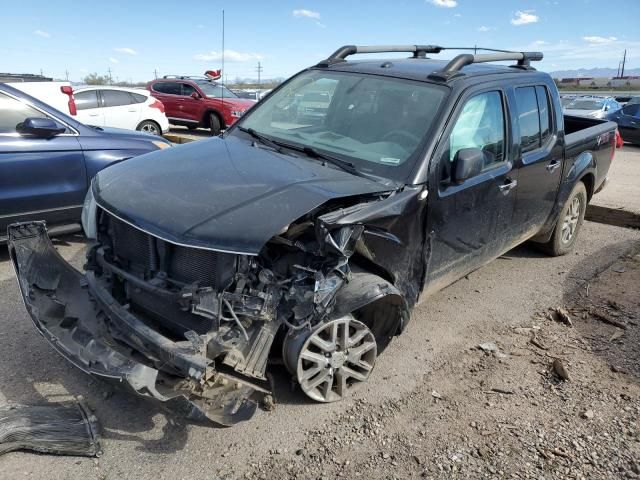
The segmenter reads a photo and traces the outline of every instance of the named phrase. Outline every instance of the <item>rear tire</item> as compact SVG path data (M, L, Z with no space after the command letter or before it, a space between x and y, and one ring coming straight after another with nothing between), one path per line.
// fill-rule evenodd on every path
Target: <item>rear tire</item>
M221 132L221 123L219 117L214 113L210 113L209 116L209 125L212 137L213 136L218 136Z
M587 191L584 182L579 182L573 189L562 210L556 223L551 239L546 244L539 244L539 248L544 252L552 256L560 256L569 253L574 247L579 232L583 222L588 201Z
M137 126L136 130L158 136L162 136L162 131L160 126L157 122L150 120L144 120Z

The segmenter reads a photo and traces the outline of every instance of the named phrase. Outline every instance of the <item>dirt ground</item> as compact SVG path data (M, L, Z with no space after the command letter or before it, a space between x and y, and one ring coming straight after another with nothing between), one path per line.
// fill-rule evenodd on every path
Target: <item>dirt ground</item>
M602 479L640 478L640 348L640 244L594 278L581 279L576 288L568 293L563 301L568 316L563 319L552 310L544 310L521 322L507 322L486 341L454 354L441 368L425 375L421 382L402 399L376 404L360 401L326 425L309 432L303 445L294 452L275 451L270 461L255 464L245 478L337 478L399 479L419 476L429 478L551 478Z

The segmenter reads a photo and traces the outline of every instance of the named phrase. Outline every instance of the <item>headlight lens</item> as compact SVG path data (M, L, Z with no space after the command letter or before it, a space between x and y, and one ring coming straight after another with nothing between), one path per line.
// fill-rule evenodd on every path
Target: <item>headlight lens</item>
M238 110L235 110L231 111L231 116L237 118L241 117L245 112L243 111Z
M92 186L90 185L84 201L81 217L82 226L86 237L92 239L97 239L97 225L96 221L97 205L93 195Z
M168 148L172 146L172 144L166 142L158 141L152 141L153 144L159 149L163 149Z

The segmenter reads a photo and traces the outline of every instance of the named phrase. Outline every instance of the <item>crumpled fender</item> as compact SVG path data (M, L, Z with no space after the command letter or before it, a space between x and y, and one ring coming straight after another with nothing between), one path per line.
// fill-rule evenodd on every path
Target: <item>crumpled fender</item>
M337 292L335 299L335 305L333 313L336 317L352 313L372 330L378 344L379 351L385 348L393 336L402 333L410 318L410 309L402 293L390 282L374 274L354 268L347 283Z

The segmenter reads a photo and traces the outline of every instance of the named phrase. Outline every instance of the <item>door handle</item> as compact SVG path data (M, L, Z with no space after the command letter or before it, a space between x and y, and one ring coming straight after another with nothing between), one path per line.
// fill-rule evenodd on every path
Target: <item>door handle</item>
M508 179L504 182L509 182L503 184L499 186L499 188L501 192L506 195L507 194L513 189L517 186L517 180L512 180Z
M136 109L128 109L128 112L136 112Z
M553 161L549 163L546 167L547 171L548 171L551 173L552 173L558 168L561 166L561 162L558 160L553 160Z

